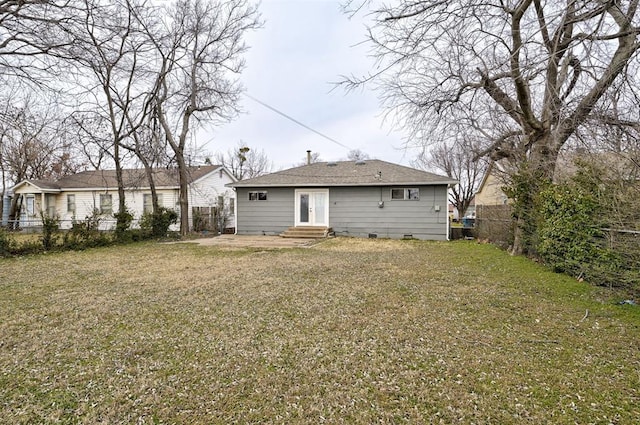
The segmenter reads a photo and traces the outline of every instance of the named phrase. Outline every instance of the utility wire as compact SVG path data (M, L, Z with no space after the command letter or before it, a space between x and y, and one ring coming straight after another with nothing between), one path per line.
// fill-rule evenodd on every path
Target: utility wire
M244 95L250 99L258 103L276 113L295 123L304 128L332 142L348 150L352 150L351 148L340 142L316 130L294 118L264 102L250 95L245 92Z

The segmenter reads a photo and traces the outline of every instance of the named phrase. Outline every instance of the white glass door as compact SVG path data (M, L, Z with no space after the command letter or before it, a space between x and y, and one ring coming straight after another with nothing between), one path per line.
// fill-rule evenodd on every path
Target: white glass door
M328 190L295 190L296 196L295 209L296 219L295 226L328 226Z

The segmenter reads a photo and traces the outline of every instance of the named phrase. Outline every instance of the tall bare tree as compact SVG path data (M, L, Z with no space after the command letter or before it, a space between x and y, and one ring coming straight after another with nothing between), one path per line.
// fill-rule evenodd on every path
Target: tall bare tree
M80 106L84 109L76 113L76 117L94 116L89 121L103 123L108 128L110 137L106 145L99 146L111 157L115 166L118 189L118 208L116 229L124 229L129 221L126 212L125 185L123 179L123 162L126 152L122 150L126 140L132 139L134 134L148 118L151 112L150 108L152 80L147 78L148 72L144 67L151 58L150 53L153 47L140 24L140 18L147 18L149 11L155 9L143 1L131 0L117 0L106 2L102 0L86 0L81 16L81 25L77 26L77 43L69 48L69 58L81 71L85 71L84 76L76 79L79 95L84 101ZM76 120L79 127L84 128L82 121Z
M349 151L347 155L347 159L351 161L356 161L369 159L369 155L365 152L359 149L354 149Z
M56 179L68 174L76 172L85 165L76 160L71 153L71 147L60 127L61 120L55 106L39 106L37 100L30 98L22 100L22 104L14 105L7 101L0 113L0 167L3 177L3 196L7 181L14 184L27 179ZM14 196L10 210L10 218L14 219L19 209L18 198Z
M475 158L476 152L472 143L463 138L453 143L442 142L427 151L422 152L413 163L418 168L429 170L436 170L458 181L458 184L451 188L449 197L452 204L457 210L461 218L465 215L480 184L486 170L486 162Z
M41 87L47 86L58 69L58 59L64 57L64 50L76 41L74 35L69 30L76 18L75 9L83 4L81 0L1 0L0 5L0 32L3 36L0 40L0 80L14 84L21 82Z
M215 154L214 158L217 163L224 166L233 174L236 179L240 180L252 178L268 173L272 170L273 165L263 150L256 150L252 149L240 142L235 148L229 150L225 153L219 152Z
M167 141L172 150L178 167L180 192L179 197L181 234L187 234L189 226L188 184L189 180L188 165L185 153L189 139L195 127L202 121L224 122L233 118L237 113L238 98L242 89L237 77L244 67L242 56L247 47L242 38L246 32L260 26L257 8L245 0L179 0L166 12L170 18L168 23L160 21L147 26L147 34L153 40L159 60L157 74L154 109Z
M485 140L481 154L495 159L507 158L518 165L511 181L518 227L513 253L521 253L533 248L531 235L536 231L531 215L542 181L551 179L561 150L587 125L602 127L621 124L608 113L609 100L615 92L620 106L629 111L629 118L637 121L637 85L640 17L638 13L638 0L599 1L569 0L555 2L539 0L408 0L386 3L352 0L345 5L352 10L367 8L372 11L373 22L367 35L379 62L375 72L363 77L346 78L345 83L349 88L372 81L381 91L383 103L397 118L397 123L412 130L412 136L427 143L455 121L464 127L466 133Z

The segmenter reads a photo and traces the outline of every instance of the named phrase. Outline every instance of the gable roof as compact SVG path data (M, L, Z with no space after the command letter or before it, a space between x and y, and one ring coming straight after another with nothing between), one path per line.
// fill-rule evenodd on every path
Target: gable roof
M28 183L39 188L44 191L54 191L80 189L106 189L118 187L115 170L89 170L64 177L54 182L47 180L26 180L17 184L14 188L17 188L22 185ZM173 187L177 188L179 184L178 170L174 168L169 169L163 168L157 168L153 170L155 185L160 188ZM148 188L149 186L146 174L144 169L122 169L124 185L126 189L138 188ZM192 183L212 172L225 168L220 165L206 165L208 166L188 167L189 179L189 183ZM226 173L233 179L229 172Z
M257 177L228 184L231 187L263 187L312 186L378 186L401 185L445 185L456 184L457 181L447 177L379 160L368 160L364 161L356 161L320 162L288 169Z

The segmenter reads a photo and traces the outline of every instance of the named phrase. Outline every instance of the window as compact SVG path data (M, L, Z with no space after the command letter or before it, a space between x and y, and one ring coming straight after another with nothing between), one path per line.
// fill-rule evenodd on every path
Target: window
M153 207L152 194L143 194L143 214L152 213L153 211ZM161 206L163 205L163 201L162 194L157 194L158 200L158 205Z
M32 196L27 196L26 199L26 206L27 214L30 218L31 217L35 215L35 198Z
M415 188L410 188L405 190L408 192L406 192L407 196L405 199L414 200L419 200L419 189Z
M230 214L233 215L235 214L235 198L230 198L229 201L229 206Z
M67 197L67 212L73 214L71 215L75 215L76 209L75 199L75 195L73 194L68 194Z
M51 194L45 194L45 199L46 213L48 217L56 217L57 214L55 204L55 195Z
M249 201L266 201L267 199L267 192L265 191L252 191L250 192L249 193Z
M112 212L112 195L110 194L100 194L100 214L111 214Z
M419 200L419 188L397 188L395 189L391 189L391 200Z

